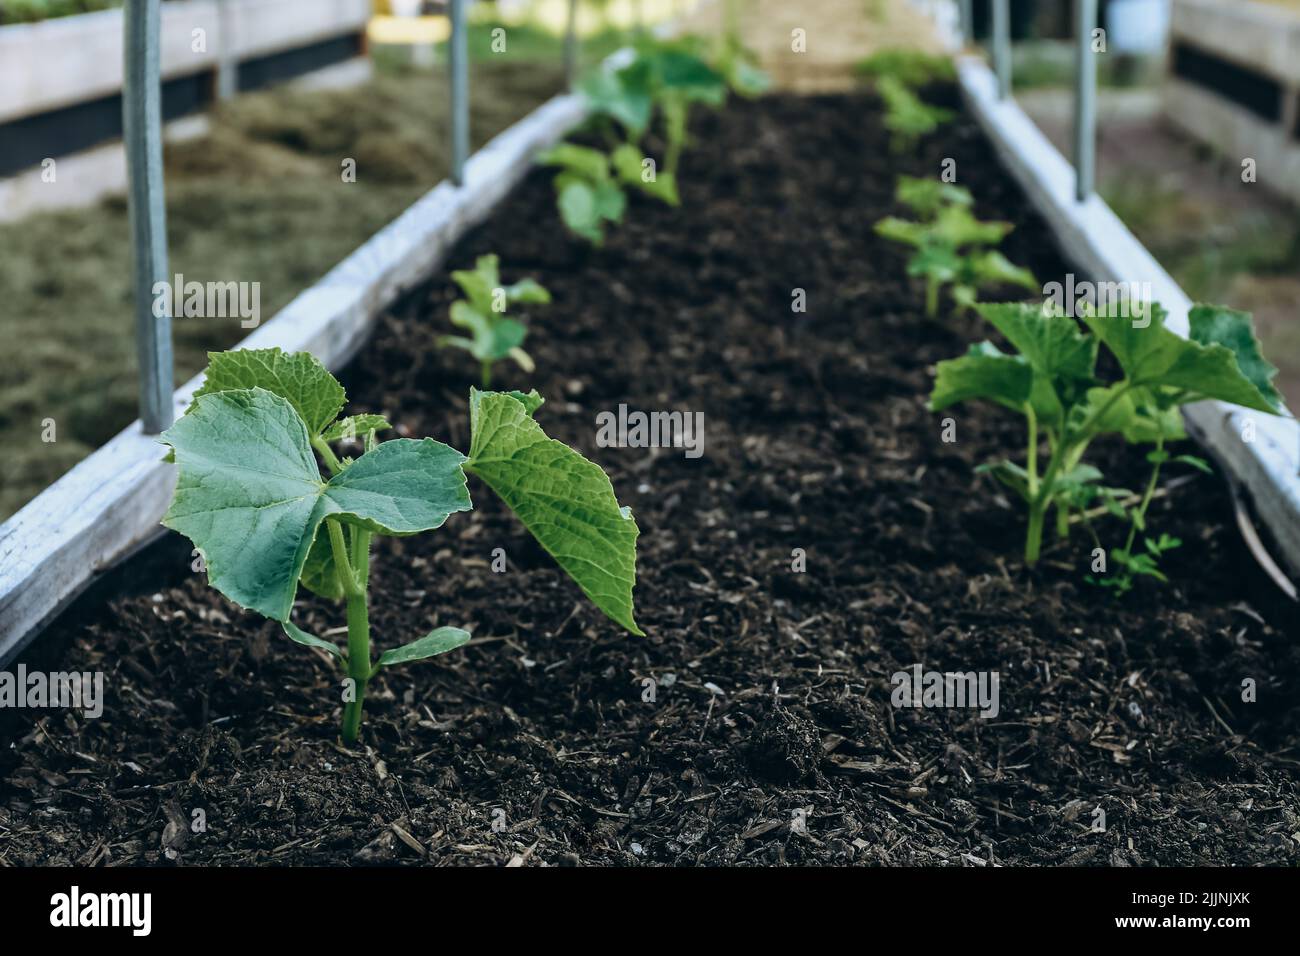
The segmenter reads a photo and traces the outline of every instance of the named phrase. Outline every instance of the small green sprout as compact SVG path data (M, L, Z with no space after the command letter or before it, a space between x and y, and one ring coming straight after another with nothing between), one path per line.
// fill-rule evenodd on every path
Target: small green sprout
M1156 566L1160 555L1179 545L1176 538L1147 536L1146 511L1155 493L1160 468L1170 460L1164 444L1183 435L1178 407L1199 400L1216 399L1269 414L1283 413L1280 396L1270 381L1277 372L1263 357L1248 314L1212 305L1195 305L1189 313L1189 337L1185 339L1165 327L1166 314L1159 304L1122 301L1084 310L1083 321L1092 334L1084 334L1075 320L1050 304L979 304L975 308L1016 350L1008 355L988 341L973 345L965 356L939 363L929 407L935 412L969 399L989 400L1024 415L1027 427L1026 464L1002 461L980 467L1016 493L1027 504L1028 516L1024 554L1031 567L1040 557L1045 516L1055 507L1057 536L1067 537L1074 512L1086 521L1088 505L1095 502L1130 522L1126 544L1112 554L1130 582L1116 581L1117 590L1126 590L1135 574L1161 577ZM1136 507L1124 508L1120 501L1132 497L1128 491L1100 486L1101 471L1082 460L1094 439L1105 434L1119 434L1129 443L1155 445L1147 459L1153 471ZM1121 375L1107 382L1097 376L1097 356L1101 344L1113 355ZM1180 456L1174 461L1203 469L1209 467L1197 457ZM1138 533L1145 535L1142 552L1134 549ZM1040 461L1044 437L1048 448L1045 466Z
M205 558L209 583L235 603L277 621L291 640L326 652L346 673L341 737L349 745L357 740L367 684L385 667L439 655L468 643L471 635L458 627L440 626L408 643L387 648L372 662L369 599L372 538L376 535L407 536L439 528L452 514L473 509L465 475L473 475L497 494L599 609L632 634L642 635L633 618L637 526L628 509L619 507L607 474L569 447L547 436L532 417L544 400L536 393L470 391L470 447L468 456L433 439L377 441L376 433L390 427L381 416L367 415L337 419L347 399L342 387L313 356L270 349L212 353L204 382L184 416L161 436L179 470L176 491L162 524L188 537ZM324 598L346 602L347 649L303 630L290 619L299 584ZM364 432L365 452L355 460L338 457L330 442ZM323 477L313 452L326 464Z
M952 111L925 103L896 77L887 75L877 80L876 89L884 101L886 109L884 124L891 133L891 149L897 153L907 152L915 148L919 139L934 132L942 124L950 121L956 116Z
M1000 252L982 247L999 243L1014 227L1008 222L983 222L975 219L971 211L973 200L969 192L960 186L939 181L901 176L896 189L896 198L926 219L920 223L889 216L876 223L875 230L882 237L910 246L915 250L907 265L908 275L926 279L925 312L931 319L937 315L939 293L944 286L952 285L952 298L960 310L975 305L979 288L989 285L1017 285L1032 291L1040 287L1031 272L1010 262Z
M453 271L452 278L468 298L454 301L449 312L452 324L469 332L471 336L445 336L439 339L439 345L462 348L480 362L482 388L490 386L492 366L508 356L526 372L534 371L534 362L521 347L528 332L524 323L505 314L509 307L516 304L550 304L550 293L530 277L505 287L500 281L498 256L490 254L478 257L474 271Z

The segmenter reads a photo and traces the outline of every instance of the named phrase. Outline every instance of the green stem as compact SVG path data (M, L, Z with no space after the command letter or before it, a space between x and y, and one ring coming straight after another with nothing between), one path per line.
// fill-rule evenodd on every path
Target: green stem
M316 449L321 456L331 474L336 474L342 469L342 465L327 442L320 435L316 435L311 438L312 447Z
M1131 555L1137 532L1139 523L1145 528L1146 513L1157 485L1162 462L1157 460L1154 464L1140 503L1131 515L1130 529L1126 539L1125 554ZM1164 438L1163 434L1158 434L1156 444L1156 453L1163 452Z
M1025 563L1031 567L1035 565L1040 557L1044 520L1046 509L1046 501L1035 500L1030 504L1028 525L1025 548Z
M491 363L484 360L481 364L481 386L483 390L487 390L490 386L491 372Z
M926 296L925 303L926 317L933 318L937 317L938 303L938 296L939 290L938 283L931 279L927 279Z
M336 572L346 598L348 637L348 676L354 681L354 700L345 702L341 731L343 742L351 746L357 741L367 684L371 673L369 629L366 580L368 573L368 552L370 532L355 527L352 537L353 555L359 558L356 569L349 557L349 551L341 525L335 520L327 519L326 524L330 539Z
M1070 509L1058 502L1056 508L1056 530L1058 538L1063 539L1067 539L1069 535L1070 521Z

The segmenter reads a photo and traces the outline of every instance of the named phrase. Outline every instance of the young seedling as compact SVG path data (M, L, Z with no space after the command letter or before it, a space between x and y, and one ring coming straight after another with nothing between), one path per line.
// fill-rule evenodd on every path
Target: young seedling
M976 305L977 312L995 326L1015 351L1008 355L988 341L972 346L965 356L939 363L929 408L938 411L971 398L995 402L1025 416L1027 431L1025 465L1003 460L980 468L1014 491L1027 505L1028 517L1024 554L1031 567L1040 557L1045 514L1055 507L1058 536L1067 536L1072 512L1097 500L1126 517L1131 529L1117 561L1128 574L1151 574L1161 553L1177 546L1176 538L1148 536L1143 552L1134 552L1135 535L1147 532L1146 516L1162 465L1169 461L1165 442L1182 436L1178 407L1205 399L1217 399L1270 414L1282 413L1281 398L1270 382L1277 371L1264 360L1248 314L1217 306L1197 305L1189 313L1190 334L1186 340L1165 327L1166 313L1157 303L1118 303L1082 310L1089 335L1081 331L1075 320L1049 305L1014 303ZM1102 434L1118 434L1131 444L1153 444L1151 477L1135 508L1125 509L1119 503L1129 492L1100 486L1101 471L1082 460L1093 440ZM1122 374L1109 383L1097 377L1097 357L1100 344L1111 352ZM1200 459L1184 455L1174 460L1200 468L1208 467ZM1046 464L1041 463L1043 438L1047 446Z
M943 123L951 121L955 116L952 111L925 103L895 76L886 75L877 80L876 89L884 101L886 109L884 124L891 133L891 148L896 154L913 150L920 138L932 133Z
M544 400L536 393L470 391L470 447L468 456L432 439L376 441L376 433L389 427L382 417L369 415L338 419L346 399L343 388L311 355L270 349L212 353L205 380L185 415L161 436L178 468L177 490L162 524L187 536L205 557L209 583L239 605L277 621L291 640L326 652L347 673L341 736L349 745L357 739L367 684L382 668L439 655L465 644L471 636L461 628L441 626L407 644L388 647L372 662L369 609L370 547L374 535L407 536L439 528L451 514L472 509L466 477L470 473L492 489L597 607L632 634L642 634L632 615L637 526L628 509L619 507L609 479L599 467L545 434L532 417ZM290 618L299 584L322 597L346 602L347 649L300 629ZM365 435L365 452L355 460L337 456L330 444L349 433ZM312 451L326 464L323 477Z
M521 347L527 335L527 326L522 322L506 315L506 309L515 304L550 304L550 293L530 277L505 287L500 282L498 256L491 254L478 257L474 271L454 271L451 276L468 298L454 301L450 310L450 322L468 331L470 336L445 336L439 339L439 344L464 349L480 362L482 388L489 388L493 364L507 357L512 358L526 373L534 370L534 362Z
M622 222L627 203L625 187L631 186L672 206L679 205L675 175L666 171L656 172L646 164L646 159L637 147L627 143L620 145L608 155L594 148L561 142L538 156L540 164L560 167L553 182L562 219L570 231L596 246L603 245L605 224Z
M938 181L902 176L896 190L896 198L925 218L921 223L888 216L876 223L875 230L882 237L910 246L915 250L907 264L907 275L924 279L926 283L925 312L930 319L937 315L939 294L944 286L951 285L953 300L960 310L975 305L979 288L989 285L1016 285L1035 291L1040 287L1031 272L1010 262L997 250L982 248L1000 242L1014 227L1007 222L981 222L971 213L972 197L963 187Z

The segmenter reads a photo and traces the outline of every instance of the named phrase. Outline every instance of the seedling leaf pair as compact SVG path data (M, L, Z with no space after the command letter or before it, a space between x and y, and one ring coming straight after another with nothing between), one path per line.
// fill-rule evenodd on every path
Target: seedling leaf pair
M453 302L450 311L451 324L470 332L469 336L443 336L439 344L460 348L468 352L480 363L482 384L486 387L490 382L492 366L509 356L524 370L530 372L535 368L532 359L521 347L528 333L524 323L505 314L508 308L517 304L548 304L551 300L549 292L534 280L529 278L507 286L500 282L498 255L491 254L478 257L475 270L460 270L452 272L452 278L461 288L467 298Z

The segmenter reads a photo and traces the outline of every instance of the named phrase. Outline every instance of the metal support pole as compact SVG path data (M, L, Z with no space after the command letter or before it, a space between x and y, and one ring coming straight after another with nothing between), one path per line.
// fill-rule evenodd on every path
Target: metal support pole
M577 0L568 0L568 4L564 45L564 59L566 78L568 86L571 90L576 86L580 69L578 40L576 23L577 19Z
M1097 54L1092 51L1092 32L1097 24L1098 0L1076 0L1078 18L1076 26L1076 67L1074 129L1074 162L1076 173L1076 200L1085 202L1094 191L1095 177Z
M232 51L234 41L232 24L233 20L231 6L234 0L219 0L217 11L218 19L216 84L217 88L217 96L219 100L229 100L237 94L237 81L238 61Z
M998 99L1006 99L1011 94L1011 62L1009 0L992 0L992 39L994 66L998 82Z
M468 51L466 20L466 0L451 0L451 31L449 51L452 109L451 125L452 145L451 179L456 186L463 185L464 169L469 153L469 96Z
M173 422L173 374L170 295L155 296L156 285L169 282L163 181L159 29L161 0L126 0L124 15L124 77L122 97L125 148L129 183L129 216L132 239L137 352L139 371L140 414L146 434L158 434Z
M961 35L964 43L969 46L975 44L973 10L973 0L960 0L960 21Z

